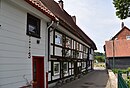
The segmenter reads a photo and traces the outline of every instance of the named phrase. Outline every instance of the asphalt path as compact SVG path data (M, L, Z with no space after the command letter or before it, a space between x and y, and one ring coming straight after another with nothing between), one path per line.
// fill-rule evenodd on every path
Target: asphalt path
M90 72L86 75L84 75L84 76L69 83L65 84L59 88L106 88L108 80L108 75L106 70L104 69L100 70L96 69L98 70L94 70Z

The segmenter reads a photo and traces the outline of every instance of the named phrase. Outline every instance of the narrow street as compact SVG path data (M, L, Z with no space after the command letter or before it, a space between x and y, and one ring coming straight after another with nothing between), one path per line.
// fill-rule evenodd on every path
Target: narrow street
M106 88L108 80L108 76L107 71L102 69L103 70L97 70L99 69L95 70L89 73L81 78L71 82L60 87L61 88Z

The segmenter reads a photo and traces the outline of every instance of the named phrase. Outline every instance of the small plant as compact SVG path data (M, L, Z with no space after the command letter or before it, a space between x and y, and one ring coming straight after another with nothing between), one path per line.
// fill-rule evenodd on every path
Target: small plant
M114 74L117 73L118 73L119 69L112 69L112 70Z
M130 72L130 67L129 68L128 66L127 71Z

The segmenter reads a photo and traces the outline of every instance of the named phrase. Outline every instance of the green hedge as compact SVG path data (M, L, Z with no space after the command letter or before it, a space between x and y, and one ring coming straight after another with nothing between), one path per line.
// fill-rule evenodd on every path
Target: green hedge
M118 71L119 71L124 74L125 74L129 71L126 69L114 69L112 70L114 73L118 73Z

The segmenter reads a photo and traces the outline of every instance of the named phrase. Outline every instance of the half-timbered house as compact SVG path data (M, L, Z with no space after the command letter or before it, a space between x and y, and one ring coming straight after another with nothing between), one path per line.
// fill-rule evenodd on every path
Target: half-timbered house
M76 77L80 75L84 72L86 72L90 69L93 69L93 62L94 56L93 58L94 51L96 48L96 46L94 42L78 27L76 23L76 17L74 16L69 15L64 9L63 1L62 0L58 0L60 1L58 3L53 0L41 0L46 6L46 7L54 13L59 20L59 24L57 25L53 25L49 30L50 33L49 34L50 39L49 46L50 44L49 51L50 49L49 67L48 78L49 84L69 78Z

